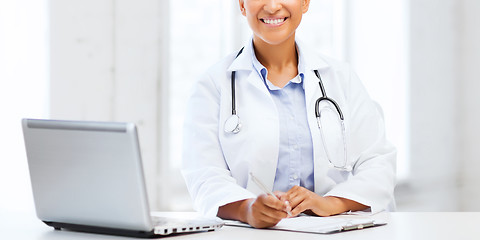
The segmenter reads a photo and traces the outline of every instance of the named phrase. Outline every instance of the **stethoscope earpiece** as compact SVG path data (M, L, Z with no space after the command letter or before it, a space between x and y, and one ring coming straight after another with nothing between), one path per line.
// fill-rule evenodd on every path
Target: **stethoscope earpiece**
M239 132L241 128L241 123L239 118L238 115L234 114L235 115L231 115L226 121L224 127L224 131L227 133L235 133L235 134Z

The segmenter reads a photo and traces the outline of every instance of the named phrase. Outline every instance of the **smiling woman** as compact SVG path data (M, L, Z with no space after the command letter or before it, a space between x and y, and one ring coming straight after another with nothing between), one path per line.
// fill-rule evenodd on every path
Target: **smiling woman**
M351 67L347 64L313 52L296 37L296 31L309 6L309 0L239 0L240 11L246 18L253 34L238 53L234 52L226 56L200 76L194 84L188 101L184 127L183 164L182 172L196 209L206 215L242 221L258 228L275 226L281 219L305 213L321 216L335 215L348 211L365 210L375 212L394 209L394 199L396 148L386 140L382 110L370 97ZM225 132L222 126L232 114L236 115L235 106L241 119L242 131ZM335 166L325 147L344 153L345 166L339 167ZM267 195L256 187L249 175L254 175L270 191L276 191L274 195ZM323 109L338 109L333 116ZM332 129L341 121L341 128Z
M358 4L343 0L328 0L324 1L311 1L307 12L298 28L297 34L302 41L313 47L311 51L332 56L337 59L351 61L354 57L353 67L360 71L362 79L372 95L384 108L387 120L387 135L400 149L399 169L401 176L406 176L406 136L407 130L404 109L407 97L405 92L406 76L405 67L407 63L405 55L397 55L407 51L402 48L407 36L403 35L406 30L406 8L399 5L400 0L393 6L389 7L376 0L370 0L364 4ZM234 51L238 51L252 35L245 18L242 14L237 1L210 0L202 3L189 0L185 1L172 1L170 6L171 20L169 25L171 30L169 63L170 79L169 128L176 131L169 134L169 165L173 168L175 173L180 166L182 140L185 103L189 92L185 90L185 86L190 86L195 79L219 59ZM372 69L364 66L362 59L370 62L369 66L383 66L382 69L392 69L396 78L387 78L376 75ZM172 193L180 199L188 199L184 184L174 185L176 190ZM358 44L357 40L368 37L354 30L362 26L369 32L370 45ZM174 209L191 208L189 201L172 201L170 207ZM381 32L375 31L379 24L393 27L386 28ZM373 11L371 6L381 6L383 11ZM365 21L367 16L372 19L382 19L382 21ZM178 174L171 174L173 179L182 180ZM387 45L380 48L366 47L380 44ZM371 56L383 56L374 60ZM398 87L391 91L392 84ZM368 54L363 53L368 50Z
M247 22L239 9L238 1L211 0L199 2L194 0L185 1L171 1L170 6L171 20L169 24L170 31L169 72L170 77L169 86L170 98L168 111L169 121L169 128L173 131L168 135L169 165L172 169L171 179L176 179L170 186L176 191L169 191L172 197L178 200L169 202L169 208L183 210L192 208L189 196L182 178L178 171L180 167L184 117L186 101L189 92L185 88L190 86L207 69L219 59L234 51L238 51L252 35ZM341 39L341 31L334 31L333 24L340 29L344 28L337 19L341 19L342 7L338 0L327 0L310 2L309 13L304 16L306 20L300 25L299 33L303 40L315 46L315 51L321 52L342 58L343 47Z

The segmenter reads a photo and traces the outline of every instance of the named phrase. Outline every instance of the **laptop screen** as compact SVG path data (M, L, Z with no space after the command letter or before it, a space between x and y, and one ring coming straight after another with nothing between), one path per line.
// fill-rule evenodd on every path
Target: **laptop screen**
M33 193L38 218L46 222L56 222L114 228L148 231L152 230L138 139L135 124L129 123L94 122L23 119L22 124Z

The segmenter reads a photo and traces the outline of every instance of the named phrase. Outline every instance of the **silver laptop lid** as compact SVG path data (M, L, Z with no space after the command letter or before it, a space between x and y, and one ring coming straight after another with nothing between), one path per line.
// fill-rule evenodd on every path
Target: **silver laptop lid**
M22 124L35 205L38 218L46 222L56 222L143 231L149 231L153 229L148 205L136 127L130 123L92 122L24 119Z

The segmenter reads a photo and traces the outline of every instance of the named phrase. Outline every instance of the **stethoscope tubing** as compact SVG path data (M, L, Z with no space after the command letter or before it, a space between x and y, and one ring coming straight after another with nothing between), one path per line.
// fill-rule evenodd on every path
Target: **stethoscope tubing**
M231 82L232 100L232 115L236 115L236 96L235 83L235 79L236 71L232 71L231 76ZM243 52L244 48L243 46L236 56L235 59Z
M235 79L236 71L232 71L231 76L231 82L232 100L232 114L226 121L224 127L225 132L237 134L241 129L242 125L240 119L237 114L236 103L236 98ZM328 97L324 87L322 79L317 69L313 70L319 81L319 85L322 95L322 96L317 99L315 105L315 113L318 124L321 131L322 131L320 121L320 113L319 106L322 101L326 101L332 104L336 109L339 118L342 125L343 134L345 134L344 116L342 111L341 111L340 107L336 101ZM346 166L347 163L345 162L345 166L341 167L334 166L331 160L329 159L330 164L331 164L336 168L343 169L344 167L346 171L351 171L351 167ZM343 136L344 152L346 158L346 142L345 136ZM242 48L238 53L235 58L236 58L243 52L244 48Z
M316 75L319 80L319 85L322 95L323 96L319 98L316 100L315 107L315 114L317 119L320 118L319 105L321 101L327 101L333 104L337 111L341 120L343 121L344 120L344 116L342 111L341 110L341 109L337 103L337 102L327 96L323 83L321 76L318 71L319 70L314 70L315 75Z

